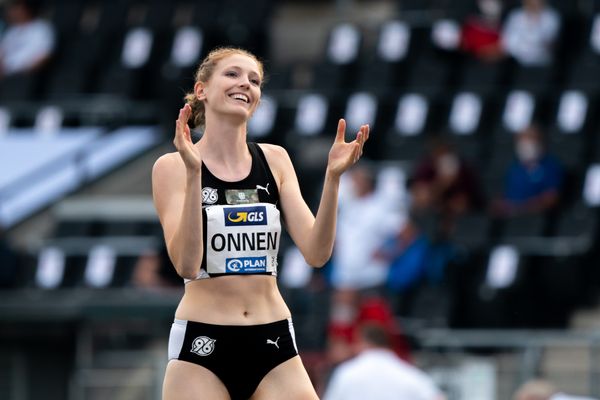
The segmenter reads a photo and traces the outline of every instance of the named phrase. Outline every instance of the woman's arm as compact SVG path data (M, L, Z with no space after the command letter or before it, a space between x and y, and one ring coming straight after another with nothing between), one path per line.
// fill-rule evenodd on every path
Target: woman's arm
M302 197L297 177L288 154L283 148L276 146L268 146L271 160L280 178L280 199L287 230L309 265L316 267L322 267L331 256L335 238L339 183L341 175L360 158L364 142L369 138L369 125L362 126L355 140L349 143L344 141L345 129L345 120L340 120L335 141L330 151L321 199L316 218L312 213Z
M160 157L154 165L152 173L153 195L154 202L163 230L169 256L179 275L184 278L192 279L197 276L202 261L203 251L201 165L201 158L197 148L192 143L187 121L191 113L191 109L186 105L181 110L176 125L176 132L174 143L180 153L168 154Z

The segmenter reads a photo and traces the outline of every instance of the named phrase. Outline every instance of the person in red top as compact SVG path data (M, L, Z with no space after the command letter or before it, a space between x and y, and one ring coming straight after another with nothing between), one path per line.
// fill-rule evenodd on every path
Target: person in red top
M483 203L483 198L478 178L474 169L458 155L451 144L441 140L437 140L432 143L430 150L416 167L410 181L410 190L412 198L412 208L414 212L418 213L434 211L450 217L456 216L481 207Z
M470 54L483 61L492 62L503 58L504 54L501 43L501 19L502 5L499 0L478 0L477 4L480 13L467 17L462 26L461 31L461 42L460 47L463 52Z

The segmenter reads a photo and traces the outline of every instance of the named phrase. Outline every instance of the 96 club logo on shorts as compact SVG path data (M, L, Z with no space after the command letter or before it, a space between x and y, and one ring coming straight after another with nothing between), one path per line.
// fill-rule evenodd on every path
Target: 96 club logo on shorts
M192 348L190 351L200 356L208 356L214 351L215 345L216 340L205 336L196 337L192 343Z
M267 271L267 257L263 256L264 257L252 257L230 258L226 258L226 272L231 273L258 273Z

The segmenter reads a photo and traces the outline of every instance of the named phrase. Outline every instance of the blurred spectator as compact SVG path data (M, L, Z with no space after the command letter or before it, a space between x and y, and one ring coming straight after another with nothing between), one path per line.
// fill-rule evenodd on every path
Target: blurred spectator
M389 268L387 281L388 299L395 314L408 317L425 319L430 323L440 323L447 319L449 298L445 290L448 264L456 257L457 251L449 235L452 226L439 225L437 231L428 233L414 222L409 220L405 225L403 230L390 237L378 251L375 256L387 261ZM437 223L454 222L453 221L437 221Z
M496 215L503 216L508 216L516 214L545 212L558 205L564 172L563 167L557 159L545 151L541 133L537 126L531 125L522 132L515 134L515 146L516 158L510 166L507 173L506 184L504 198L494 203L493 210Z
M338 223L335 248L331 263L330 281L333 288L331 304L329 335L329 346L332 363L336 363L347 358L349 350L348 346L361 297L375 293L379 294L385 287L388 273L388 261L375 257L375 253L389 236L402 229L405 222L402 205L399 200L401 196L381 190L376 183L376 172L372 167L365 163L356 166L350 171L347 179L341 178Z
M559 14L546 4L545 0L523 0L523 6L512 11L508 16L503 28L502 41L506 52L522 65L529 66L541 66L550 64L553 58L553 48L559 32L561 22Z
M430 152L418 165L410 181L410 190L412 198L412 208L416 213L434 211L446 216L452 216L464 213L482 206L483 202L479 181L474 170L461 158L449 144L442 141L436 141L431 148Z
M285 250L281 270L280 281L282 286L293 289L298 289L305 288L309 283L313 274L313 268L308 264L306 262L300 251L296 246L293 245Z
M337 235L333 257L332 284L336 289L364 289L378 287L385 282L387 271L386 266L372 258L375 251L389 234L397 230L404 222L404 217L397 213L397 205L391 204L390 200L376 191L376 171L366 164L362 164L350 170L349 179L344 180L341 185Z
M40 4L35 0L10 0L6 7L6 28L0 37L0 78L14 74L31 72L43 66L49 59L53 52L55 44L55 35L54 30L50 23L39 16Z
M162 248L158 251L154 249L148 249L139 256L134 267L131 284L136 287L148 289L170 288L177 287L183 287L183 281L176 273L170 262L166 253L166 248Z
M498 0L478 0L477 4L479 12L468 16L462 25L461 30L461 42L460 46L461 50L483 61L492 62L503 58L504 54L501 42L501 25L502 3Z
M373 295L360 299L355 299L355 308L352 320L345 324L331 324L329 328L329 336L327 346L327 363L334 366L351 358L355 352L355 344L358 338L358 331L361 325L368 323L374 323L380 325L390 337L390 347L398 356L407 361L411 360L410 350L407 342L400 329L393 313L392 308L386 299L383 296Z
M390 338L388 333L380 324L368 323L359 326L356 347L357 354L354 358L339 365L333 373L323 399L330 400L376 399L381 400L437 400L446 398L427 375L412 365L399 358L390 348Z
M366 324L375 324L381 327L388 336L390 349L399 357L409 363L412 359L408 342L402 331L390 306L386 300L382 297L372 297L362 301L359 307L356 319L354 323L353 342L358 339L360 327Z
M513 396L513 400L594 400L593 398L585 397L573 396L562 393L550 382L539 379L535 379L527 382L520 387Z
M374 258L384 260L389 265L389 269L387 282L387 286L395 293L401 293L417 284L425 272L426 264L426 259L429 247L429 242L426 237L413 222L407 222L404 228L395 235L390 236L377 251Z
M0 227L0 288L11 288L15 283L17 268L17 255L11 244L9 242L4 231Z

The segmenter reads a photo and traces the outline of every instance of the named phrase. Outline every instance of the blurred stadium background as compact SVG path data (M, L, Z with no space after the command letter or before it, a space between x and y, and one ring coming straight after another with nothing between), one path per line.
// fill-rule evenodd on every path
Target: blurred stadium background
M569 393L600 396L600 330L598 248L598 206L600 202L600 144L598 133L600 78L600 0L550 0L563 20L553 63L531 68L507 61L484 65L457 52L457 36L461 22L475 9L474 0L341 0L279 1L43 0L42 13L56 29L56 47L49 64L35 73L0 79L0 229L2 240L0 277L0 398L8 400L42 399L159 399L166 358L168 333L183 284L162 271L161 281L174 284L141 287L134 271L141 262L165 264L161 229L152 206L150 174L153 161L172 148L173 123L184 92L191 88L198 61L215 45L234 45L249 49L265 60L268 77L261 106L249 127L249 139L285 145L294 160L306 199L314 206L337 118L345 115L351 128L369 121L373 133L365 155L381 165L394 166L407 174L426 149L427 139L438 134L454 142L462 155L476 165L489 196L501 190L502 174L512 155L511 134L536 119L547 134L547 144L569 170L564 203L551 215L524 216L500 222L479 211L460 219L454 238L461 255L448 266L442 285L418 287L411 308L396 316L410 344L417 364L431 374L452 400L508 399L519 383L536 374L547 376ZM328 293L326 287L295 288L281 287L293 311L301 352L309 369L318 364L325 345ZM506 1L504 15L521 2Z

